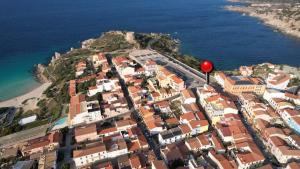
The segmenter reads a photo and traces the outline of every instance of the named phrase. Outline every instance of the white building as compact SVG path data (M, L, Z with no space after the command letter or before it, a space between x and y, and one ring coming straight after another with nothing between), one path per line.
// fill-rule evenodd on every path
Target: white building
M22 126L26 124L31 123L35 121L36 121L37 117L38 116L34 115L29 117L23 118L18 122L20 126L21 125Z
M268 139L268 148L269 148L271 152L275 157L278 161L280 163L284 164L288 162L293 159L298 160L300 159L300 150L290 148L286 143L285 141L278 137L274 136Z
M69 116L68 118L69 126L72 126L80 124L87 124L98 121L102 120L102 116L100 106L97 100L93 101L88 101L90 102L85 101L85 99L84 95L79 95L71 97L71 100L69 108Z
M220 84L223 88L225 84L226 75L222 72L218 72L214 74L216 75L214 76L218 84Z
M183 104L189 104L196 103L196 98L192 91L189 89L184 89L186 90L182 90L181 93L181 97Z
M73 152L73 159L77 168L85 166L107 158L107 153L106 148L104 144L98 144L91 147L83 148L85 149L75 150Z
M269 74L266 81L267 85L267 88L279 89L280 90L285 90L287 87L291 78L289 74L283 73L279 73L273 74L275 73L269 73Z
M169 130L162 132L158 134L158 138L160 145L164 145L169 144L182 140L184 137L182 136L183 134L180 128L178 127L174 128L173 128Z
M128 153L128 151L126 143L124 140L125 139L119 139L115 141L114 142L109 148L108 146L107 153L107 157L110 158L115 158L117 157Z
M97 81L97 82L96 86L89 87L88 93L87 94L88 96L92 96L98 93L104 92L107 91L111 91L115 90L118 85L115 84L119 82L118 81L105 79L103 80L101 80Z
M268 101L272 99L273 98L278 98L285 99L286 97L285 98L285 93L282 92L278 90L274 89L266 89L264 94L263 97L264 99Z
M105 54L103 53L98 53L100 54L96 54L91 56L92 62L94 67L97 68L104 63L107 62L106 57L105 59Z

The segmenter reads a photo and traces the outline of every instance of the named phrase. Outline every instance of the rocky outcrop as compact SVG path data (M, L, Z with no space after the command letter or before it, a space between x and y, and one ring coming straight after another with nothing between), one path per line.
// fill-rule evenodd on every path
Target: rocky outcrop
M55 52L54 57L53 55L49 64L54 64L57 60L61 58L61 54L57 52Z
M231 6L226 6L225 9L232 11L239 12L259 19L267 25L271 26L280 31L289 35L294 36L300 38L300 5L295 6L291 5L271 3L252 3L249 5L241 6L229 5Z
M35 70L34 72L37 79L42 83L50 82L50 81L44 74L45 69L46 71L46 66L42 64L38 64L36 65L35 66Z
M84 41L81 43L81 48L86 49L96 40L94 39L88 39Z

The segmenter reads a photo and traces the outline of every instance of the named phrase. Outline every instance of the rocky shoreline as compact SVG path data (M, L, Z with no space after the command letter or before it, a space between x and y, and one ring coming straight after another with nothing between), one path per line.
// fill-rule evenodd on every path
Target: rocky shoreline
M265 24L272 27L281 32L295 37L300 38L300 22L296 19L290 16L288 17L284 16L284 15L281 8L277 6L273 7L274 4L264 3L253 3L247 2L247 4L240 6L242 5L236 6L238 5L229 5L224 7L225 10L237 12L248 15L248 16L253 17L254 17L260 20Z

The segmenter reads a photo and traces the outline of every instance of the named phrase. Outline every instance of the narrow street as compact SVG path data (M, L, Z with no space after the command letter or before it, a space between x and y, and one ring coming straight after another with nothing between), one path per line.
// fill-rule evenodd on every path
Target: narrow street
M110 55L108 55L107 59L109 64L112 69L112 71L116 73L119 79L121 86L122 89L124 93L124 95L127 101L129 109L134 109L132 112L132 114L138 125L138 126L142 131L150 147L154 152L159 160L160 158L161 160L160 150L158 146L156 146L154 142L150 136L150 135L145 125L140 119L138 111L136 110L130 97L129 94L127 87L124 80L121 78L115 67L112 62L112 59Z
M242 121L244 125L253 139L253 140L263 154L266 160L265 159L264 164L272 163L272 159L273 155L269 152L260 138L260 136L258 136L256 132L253 128L248 122L247 119L242 112L242 108L243 109L241 104L238 100L237 102L235 102L237 107L239 111L239 113L242 119Z

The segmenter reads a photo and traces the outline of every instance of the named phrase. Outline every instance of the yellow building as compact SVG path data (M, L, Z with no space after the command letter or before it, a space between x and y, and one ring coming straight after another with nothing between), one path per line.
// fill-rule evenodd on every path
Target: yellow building
M229 77L227 76L225 80L224 87L225 91L226 91L235 95L238 95L242 93L252 92L258 94L258 95L262 95L265 92L266 86L261 79L257 78L246 77L236 76Z

